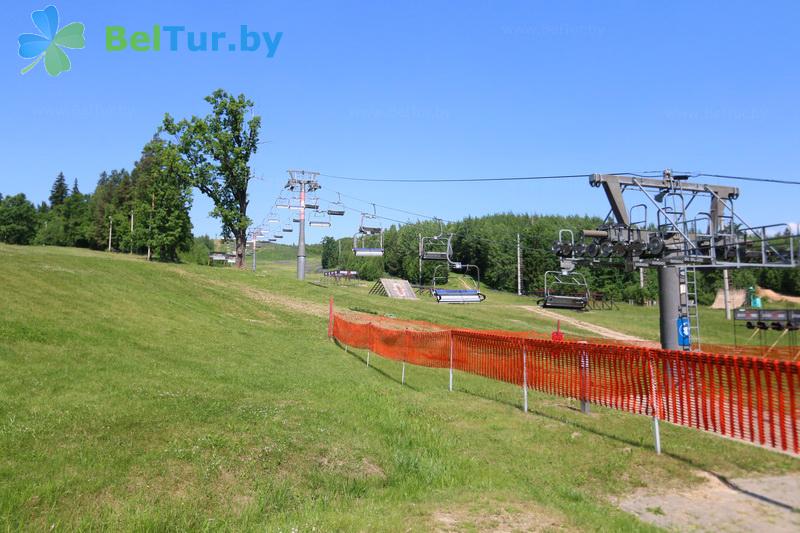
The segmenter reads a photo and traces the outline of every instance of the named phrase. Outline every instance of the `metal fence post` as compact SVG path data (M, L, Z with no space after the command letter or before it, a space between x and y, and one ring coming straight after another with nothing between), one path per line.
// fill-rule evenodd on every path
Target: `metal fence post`
M522 348L523 362L523 409L526 414L528 411L528 404L527 365L527 348L523 341L523 350Z
M588 351L582 350L580 354L580 393L581 397L580 402L580 407L583 414L590 414L589 391L589 358ZM587 344L587 341L580 341L579 344Z
M405 347L403 359L402 363L402 367L401 384L404 385L405 383L405 379L406 361L408 353L408 332L407 327L404 331L404 335Z
M661 402L657 392L657 385L654 359L652 352L648 352L648 363L651 382L651 402L653 409L653 416L652 420L653 424L654 441L656 454L661 455L661 445L659 421Z
M333 334L333 319L334 301L333 297L330 297L329 302L329 310L328 333L328 338L332 340Z
M449 336L449 391L452 392L453 388L453 358L454 352L453 333L450 329Z

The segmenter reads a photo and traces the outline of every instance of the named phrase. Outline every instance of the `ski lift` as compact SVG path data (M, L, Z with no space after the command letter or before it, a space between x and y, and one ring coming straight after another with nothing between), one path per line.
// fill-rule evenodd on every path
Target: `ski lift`
M329 216L325 216L322 211L315 211L312 215L309 221L309 227L330 227L331 225Z
M290 207L290 203L289 198L279 195L277 199L276 198L275 206L276 208L285 209L289 209Z
M268 215L267 218L267 224L279 224L280 220L275 212L271 210Z
M282 231L285 233L289 233L293 232L293 227L289 224L287 224L282 227Z
M361 213L361 221L359 227L359 233L366 235L374 235L383 233L383 229L378 221L378 217L375 211L375 206L373 203L373 214L365 213Z
M344 206L341 201L341 194L337 192L338 196L338 201L330 204L327 213L330 216L344 216L345 212Z
M466 289L452 289L436 288L435 283L437 278L436 273L438 268L443 265L438 265L434 271L434 286L431 290L432 295L436 298L437 303L451 303L456 304L479 303L485 300L486 296L480 292L480 269L475 265L448 261L447 265L459 270L463 269L464 273L468 274L469 270L475 270L475 277L469 276L473 281L473 287Z
M375 212L375 206L373 203L373 214L362 213L358 231L353 238L353 252L356 257L382 257L384 254L383 241L383 229L378 222L378 218ZM378 248L365 246L367 237L379 235L380 245Z
M275 236L274 234L274 239L283 239L284 237L284 235L280 234L276 234Z
M438 235L430 237L423 237L420 233L419 238L419 258L423 261L447 261L449 264L453 262L451 258L452 254L452 233L445 236L441 222L439 221L440 227L440 231Z
M305 198L304 208L316 210L319 208L319 198L315 196L313 197L310 196Z
M583 274L576 272L547 271L544 276L544 296L537 303L543 307L550 308L581 310L585 309L589 301L589 294L588 285Z

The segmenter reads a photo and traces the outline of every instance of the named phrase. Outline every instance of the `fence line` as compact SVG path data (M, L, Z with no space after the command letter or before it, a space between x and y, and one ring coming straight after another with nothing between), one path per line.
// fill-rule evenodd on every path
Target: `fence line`
M559 342L513 334L508 335L461 329L443 329L424 331L386 327L361 320L355 321L336 313L331 306L329 335L345 345L403 363L405 380L405 363L434 368L450 368L449 389L453 387L453 371L458 370L522 387L526 411L528 389L578 400L587 407L591 403L626 412L653 417L658 449L658 420L664 420L674 424L703 430L794 454L800 454L799 417L797 395L800 390L800 363L759 358L578 342Z

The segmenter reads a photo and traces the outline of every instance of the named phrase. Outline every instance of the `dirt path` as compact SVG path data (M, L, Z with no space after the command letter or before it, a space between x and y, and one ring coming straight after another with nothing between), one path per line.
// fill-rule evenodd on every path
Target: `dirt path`
M622 341L626 341L642 345L650 345L657 347L657 343L643 339L614 330L570 317L536 306L520 306L521 308L547 318L567 324L593 333L602 337Z
M800 474L767 477L732 479L725 483L716 477L701 471L699 475L706 480L699 486L681 490L655 491L645 488L617 503L622 509L637 516L644 521L666 529L684 531L733 532L769 531L776 532L800 532Z
M768 299L773 302L784 301L797 304L800 304L800 297L784 295L769 289L759 288L756 291L757 296Z
M201 276L181 268L175 267L170 268L180 276L189 277L196 281L201 285L211 285L219 287L231 288L239 290L243 295L250 299L262 302L271 306L281 307L294 312L323 317L328 315L328 308L326 304L312 302L291 297L284 294L275 293L267 290L254 287L235 281L225 281Z

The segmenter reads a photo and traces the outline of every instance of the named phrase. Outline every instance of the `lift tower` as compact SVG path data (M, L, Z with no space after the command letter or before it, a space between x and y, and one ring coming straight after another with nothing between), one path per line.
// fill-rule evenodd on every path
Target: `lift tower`
M304 280L305 276L305 265L306 261L305 242L305 212L307 208L316 210L318 206L306 205L306 194L313 192L321 188L317 180L319 173L302 170L286 170L290 177L285 186L290 192L299 192L299 203L296 207L290 205L290 209L296 208L299 212L298 221L299 227L297 259L297 280Z
M734 202L740 194L737 187L692 183L687 174L675 174L669 169L663 172L661 179L632 175L592 174L589 185L604 189L611 208L603 224L595 230L584 230L578 241L568 231L559 235L570 235L570 241L560 237L551 250L560 257L562 271L570 272L578 265L593 267L617 266L630 271L639 268L657 268L659 285L660 335L662 347L666 349L691 349L690 331L696 334L695 345L699 350L699 316L697 309L696 270L708 269L757 268L789 268L797 266L797 234L793 236L787 223L751 227L734 211ZM645 200L628 208L623 198L624 193L634 193ZM647 218L650 210L655 210L655 218Z

